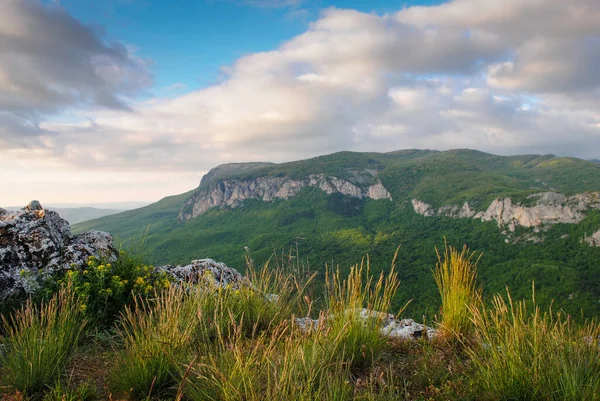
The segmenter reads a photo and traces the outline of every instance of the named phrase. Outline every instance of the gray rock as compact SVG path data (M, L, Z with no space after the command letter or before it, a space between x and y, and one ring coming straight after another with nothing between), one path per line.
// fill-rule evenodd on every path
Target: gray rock
M559 223L566 223L575 224L583 220L587 211L591 209L600 209L600 193L596 192L581 193L569 196L554 192L545 192L530 195L529 198L533 204L528 206L512 202L511 198L499 198L494 200L486 210L477 212L473 210L468 202L462 205L446 205L436 210L431 205L416 199L412 200L413 209L416 213L426 216L444 216L456 218L472 218L484 221L496 221L499 227L506 227L510 232L514 232L517 226L531 228L538 232L544 227Z
M199 216L214 207L229 207L234 208L240 206L245 199L255 199L268 202L280 199L288 199L296 195L303 189L309 187L317 187L328 194L339 193L348 196L359 198L384 199L392 199L391 195L380 182L366 187L361 187L350 182L339 178L322 174L312 174L301 180L295 180L289 177L277 177L265 176L246 180L224 179L211 184L187 200L180 214L180 219L185 220Z
M317 319L313 319L309 317L304 317L300 318L295 318L294 321L296 326L298 326L301 331L306 333L312 331L316 330L319 326L320 321Z
M411 339L420 338L426 336L430 339L436 337L438 333L437 330L419 323L414 322L412 319L405 319L397 320L395 319L387 325L381 328L381 333L389 337L396 338Z
M427 336L428 339L434 339L438 334L437 330L418 323L411 319L402 319L398 320L394 315L387 313L375 311L364 308L360 310L347 310L344 314L351 314L358 317L363 320L374 319L378 319L381 323L380 333L385 337L407 339L415 339ZM308 317L295 318L295 323L303 332L307 332L315 330L320 327L324 327L321 320ZM325 320L334 318L334 315L329 315Z
M9 213L3 209L0 212L0 301L10 296L24 293L29 294L35 292L43 283L56 273L85 265L90 256L105 257L112 261L116 259L118 254L112 243L112 237L107 233L96 231L92 231L79 235L72 235L68 222L60 217L56 212L44 209L38 201L33 201L21 210Z
M247 284L250 282L235 269L227 266L223 263L217 262L211 259L193 260L190 264L173 266L171 264L154 268L158 271L164 271L177 282L187 282L196 283L206 279L210 280L213 285L220 287L228 287L237 288L241 285Z
M600 246L600 230L598 230L588 237L587 235L583 238L582 242L586 243L591 246L596 246L596 247Z

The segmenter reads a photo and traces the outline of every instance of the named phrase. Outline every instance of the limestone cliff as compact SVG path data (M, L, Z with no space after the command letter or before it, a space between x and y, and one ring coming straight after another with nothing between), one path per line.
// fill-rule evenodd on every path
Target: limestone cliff
M468 201L462 205L449 205L436 209L426 203L416 199L411 200L416 213L426 216L444 216L456 218L472 218L484 221L496 221L499 227L508 229L510 232L514 232L517 226L532 228L537 232L544 226L548 226L558 223L578 223L584 218L587 211L591 209L600 209L600 192L589 192L568 196L554 192L545 192L530 195L527 200L527 205L515 203L509 198L496 198L485 211L474 211Z
M591 246L595 246L600 247L600 230L593 233L593 234L589 236L585 236L585 237L582 241L586 243Z
M187 220L199 216L212 207L229 207L234 208L240 206L243 201L249 199L255 199L267 202L279 199L288 199L296 195L304 188L315 187L320 189L328 194L339 193L344 195L358 198L383 199L392 199L391 195L378 179L374 184L366 186L359 186L349 181L332 176L327 176L323 174L312 174L302 179L293 179L289 177L264 176L251 179L220 179L207 184L205 178L198 193L187 200L184 205L180 214L180 219Z

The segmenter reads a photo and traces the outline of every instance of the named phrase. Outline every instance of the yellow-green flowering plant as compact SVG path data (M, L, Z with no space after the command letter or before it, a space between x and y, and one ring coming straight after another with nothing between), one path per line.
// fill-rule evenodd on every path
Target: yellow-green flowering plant
M89 317L100 324L109 323L119 314L123 307L133 301L134 296L149 296L170 286L170 281L167 273L157 271L151 266L139 263L122 253L116 262L111 263L93 256L89 258L86 265L81 268L74 268L66 273L57 283L59 287L71 285L76 295L80 296L80 299L87 299L86 304L82 304L81 308Z

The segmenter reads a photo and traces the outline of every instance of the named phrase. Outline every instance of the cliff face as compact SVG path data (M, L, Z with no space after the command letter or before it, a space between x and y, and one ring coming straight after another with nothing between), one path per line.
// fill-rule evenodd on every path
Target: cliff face
M543 226L552 225L558 223L579 223L585 216L585 212L591 209L600 209L600 192L590 192L567 196L552 191L530 195L528 205L516 204L509 198L496 198L485 211L474 211L468 202L462 205L450 205L435 209L430 205L417 199L412 200L413 207L416 213L426 216L444 216L456 218L472 218L484 221L496 221L499 227L506 228L513 233L517 226L533 228L537 231Z
M360 187L346 180L322 174L312 174L301 180L295 180L289 177L279 177L265 176L247 180L227 179L214 182L187 200L180 214L180 219L187 220L199 216L212 207L238 207L245 199L255 199L267 202L279 199L288 199L298 194L300 190L310 187L317 187L328 194L339 193L344 195L358 198L383 199L392 199L391 195L383 185L379 182L366 187Z
M600 247L600 230L595 232L590 236L586 236L582 241L583 241L589 245L591 246L595 246Z

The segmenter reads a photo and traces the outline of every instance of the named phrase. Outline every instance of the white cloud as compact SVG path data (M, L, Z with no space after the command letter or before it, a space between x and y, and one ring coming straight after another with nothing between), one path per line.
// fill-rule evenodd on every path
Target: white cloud
M0 133L14 148L36 150L35 157L90 170L175 172L198 173L223 162L251 160L285 161L347 149L353 150L388 151L404 148L426 148L445 149L469 147L502 154L551 152L585 157L598 157L600 146L600 30L600 1L591 0L457 0L439 6L406 8L389 15L366 14L351 10L329 9L303 33L271 51L246 55L224 70L227 79L216 85L179 96L128 104L133 112L95 107L71 114L70 122L49 119L24 126L6 124L13 135ZM117 67L104 70L100 76L111 87L111 82L129 78ZM0 67L0 86L21 82L9 76ZM12 101L27 104L27 95Z

